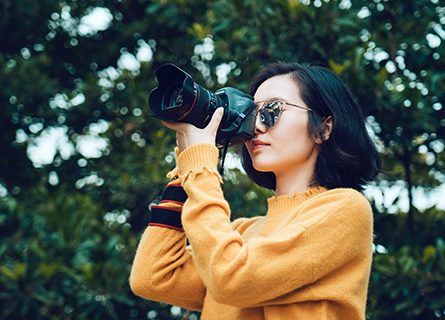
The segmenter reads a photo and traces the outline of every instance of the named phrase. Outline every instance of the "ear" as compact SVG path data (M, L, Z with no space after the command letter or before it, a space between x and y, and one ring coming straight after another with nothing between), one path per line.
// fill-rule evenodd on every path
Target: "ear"
M329 140L330 135L331 133L333 121L331 115L324 120L322 127L322 133L321 131L322 136L322 140L325 141Z

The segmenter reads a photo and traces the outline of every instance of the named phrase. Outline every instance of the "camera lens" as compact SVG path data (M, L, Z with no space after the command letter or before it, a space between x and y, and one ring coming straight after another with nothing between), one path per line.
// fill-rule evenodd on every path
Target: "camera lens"
M183 103L183 87L181 83L174 88L173 89L170 94L169 104L168 104L167 108L171 108L180 107Z

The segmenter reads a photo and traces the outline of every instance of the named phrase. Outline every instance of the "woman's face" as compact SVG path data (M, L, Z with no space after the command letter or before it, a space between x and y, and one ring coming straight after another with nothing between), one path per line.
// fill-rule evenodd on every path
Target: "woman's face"
M290 175L295 176L308 175L311 179L319 151L318 145L313 142L308 132L309 111L304 109L292 106L287 104L282 105L283 110L281 117L276 125L269 129L261 123L258 116L256 120L256 129L254 138L246 143L246 146L252 159L253 167L260 172L274 172L278 180L281 175ZM307 107L300 97L298 85L292 79L289 75L280 75L271 78L262 83L257 90L254 97L255 102L261 101L280 100L296 104Z

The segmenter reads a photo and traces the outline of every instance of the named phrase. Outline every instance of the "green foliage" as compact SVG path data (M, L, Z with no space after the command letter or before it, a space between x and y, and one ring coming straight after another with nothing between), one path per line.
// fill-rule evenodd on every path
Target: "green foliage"
M375 256L369 292L370 298L369 316L374 319L434 319L442 316L445 299L440 293L445 289L445 274L443 267L445 260L444 254L445 250L444 238L438 237L435 244L424 247L406 245L399 249Z
M148 205L160 195L167 181L164 175L175 166L172 152L175 142L174 133L162 126L160 121L147 117L149 91L156 86L154 71L165 62L173 62L191 74L196 82L213 91L222 86L232 86L247 91L251 79L261 66L276 60L305 61L328 67L344 79L358 99L379 142L384 167L376 186L390 186L404 181L410 200L407 212L389 213L389 208L376 206L375 227L377 249L370 283L368 316L372 319L430 319L444 316L445 302L442 297L445 270L443 236L445 213L434 206L421 212L413 204L413 187L431 190L444 183L445 72L443 43L429 45L430 39L444 41L445 10L437 0L399 1L370 1L227 0L211 1L185 0L73 0L49 1L3 0L0 12L0 214L0 317L7 319L165 319L179 317L169 306L140 299L131 294L128 284L129 271L139 238L148 221ZM223 188L232 209L232 218L266 214L265 200L271 193L254 185L236 168L225 173ZM100 30L81 33L85 17L98 7L111 14L110 24ZM55 151L47 151L51 159L36 161L31 151L41 138L52 133ZM138 68L126 69L117 62L125 55L136 54L150 47L152 59L140 59ZM82 142L89 139L104 144L93 154L82 151ZM230 66L226 80L217 72L220 65ZM191 311L181 310L182 318L198 318ZM55 139L57 130L61 130L63 138Z
M28 202L23 201L19 202L12 198L0 202L1 230L0 265L0 280L2 308L2 319L78 319L107 318L118 319L127 318L141 310L160 309L152 303L132 298L128 282L128 275L138 238L131 233L129 224L122 224L104 216L102 207L95 204L91 196L79 194L67 194L65 187L61 186L51 190L41 187L31 192L36 196ZM117 212L113 215L125 215L125 212Z

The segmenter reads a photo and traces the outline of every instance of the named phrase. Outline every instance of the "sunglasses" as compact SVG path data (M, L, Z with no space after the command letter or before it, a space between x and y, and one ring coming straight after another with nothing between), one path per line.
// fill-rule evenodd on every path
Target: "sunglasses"
M309 111L313 111L312 109L299 105L284 101L279 100L271 101L266 101L262 101L256 102L258 108L258 112L260 116L260 120L266 127L271 128L277 124L280 118L283 111L283 105L286 104L295 107L301 108Z

